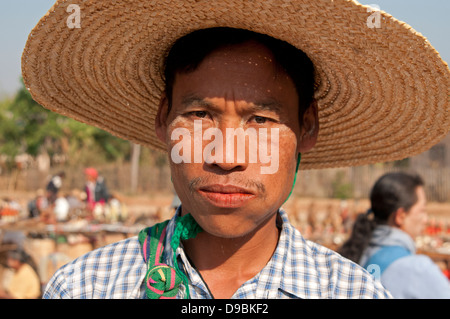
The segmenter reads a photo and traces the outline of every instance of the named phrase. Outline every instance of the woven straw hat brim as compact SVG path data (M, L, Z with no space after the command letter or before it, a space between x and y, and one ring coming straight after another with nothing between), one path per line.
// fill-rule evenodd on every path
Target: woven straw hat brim
M130 141L162 150L167 148L155 137L154 120L164 86L162 72L164 59L172 44L180 37L198 29L221 26L247 29L287 41L307 53L317 69L317 97L319 106L320 128L318 142L311 152L303 154L301 169L353 166L397 160L421 153L440 141L450 130L450 72L447 65L426 39L408 25L381 11L381 28L368 28L367 20L371 13L363 6L354 1L336 0L268 0L264 1L232 0L174 0L80 1L58 1L31 32L22 57L22 66L25 85L39 104L51 110L105 130ZM70 4L79 4L81 15L81 28L69 28L66 22L71 13L66 11Z

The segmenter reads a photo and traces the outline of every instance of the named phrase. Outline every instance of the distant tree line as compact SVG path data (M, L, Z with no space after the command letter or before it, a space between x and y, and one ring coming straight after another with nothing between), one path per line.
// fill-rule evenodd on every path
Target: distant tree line
M55 158L62 158L65 166L74 166L93 165L111 162L130 160L133 154L140 156L140 152L136 152L136 145L116 137L107 132L92 126L87 125L50 111L44 108L34 101L22 81L22 86L13 98L6 98L0 101L0 161L3 172L12 172L16 167L15 159L19 155L27 154L34 158L41 154L48 154L52 166ZM139 162L134 159L135 164Z

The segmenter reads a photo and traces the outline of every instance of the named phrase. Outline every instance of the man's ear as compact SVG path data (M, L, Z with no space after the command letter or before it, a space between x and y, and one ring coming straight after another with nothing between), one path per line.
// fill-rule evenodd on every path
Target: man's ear
M304 112L300 138L298 145L298 152L302 153L306 152L312 149L316 144L319 131L318 105L316 100L314 99L309 108Z
M155 120L155 131L158 138L164 143L166 143L168 112L169 108L167 96L165 92L163 92L159 105Z

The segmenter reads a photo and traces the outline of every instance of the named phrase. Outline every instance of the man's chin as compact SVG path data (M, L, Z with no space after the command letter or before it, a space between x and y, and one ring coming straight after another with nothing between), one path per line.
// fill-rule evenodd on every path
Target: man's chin
M206 216L193 216L205 232L215 237L227 239L241 238L253 234L265 224L270 217L263 218L259 217L259 218L240 217L238 212L229 213L229 211L224 214L209 214Z

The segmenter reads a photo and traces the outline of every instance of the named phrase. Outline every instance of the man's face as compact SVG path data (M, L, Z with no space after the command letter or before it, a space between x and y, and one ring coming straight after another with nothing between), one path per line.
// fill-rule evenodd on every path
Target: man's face
M233 238L249 234L273 218L292 188L298 153L313 147L311 141L301 142L304 131L299 124L298 95L291 79L274 61L270 50L257 43L249 42L215 51L204 59L195 71L177 74L173 86L171 110L167 116L167 100L163 100L159 115L161 125L156 124L158 136L167 144L174 187L182 203L183 214L190 213L205 231L218 237ZM245 132L254 131L258 139L257 149L248 136L244 140L245 159L237 159L243 140L227 138L227 130L241 129ZM259 155L264 146L269 156L263 164L259 156L255 162L248 159L252 156ZM225 160L233 152L232 161ZM265 131L266 139L262 138Z

